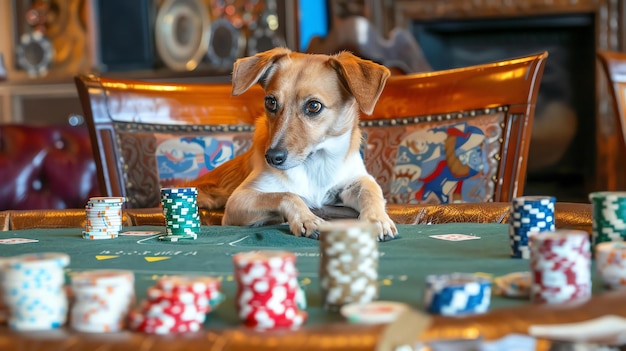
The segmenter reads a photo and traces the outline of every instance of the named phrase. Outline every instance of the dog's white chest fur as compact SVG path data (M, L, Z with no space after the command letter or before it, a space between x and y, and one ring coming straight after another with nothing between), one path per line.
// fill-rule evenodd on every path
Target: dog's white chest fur
M350 184L359 177L367 174L362 158L358 152L346 156L348 151L350 132L342 136L329 139L321 144L313 154L302 164L284 171L285 177L277 177L267 174L260 175L253 187L262 192L291 192L301 197L309 208L319 208L325 205L337 204L339 190Z

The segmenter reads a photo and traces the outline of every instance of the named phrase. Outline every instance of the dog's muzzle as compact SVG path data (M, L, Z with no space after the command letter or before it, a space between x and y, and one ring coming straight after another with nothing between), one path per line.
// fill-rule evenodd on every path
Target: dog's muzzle
M283 149L276 148L272 148L267 150L265 154L265 158L268 164L271 166L275 167L280 168L280 166L284 164L287 159L288 154L287 150Z

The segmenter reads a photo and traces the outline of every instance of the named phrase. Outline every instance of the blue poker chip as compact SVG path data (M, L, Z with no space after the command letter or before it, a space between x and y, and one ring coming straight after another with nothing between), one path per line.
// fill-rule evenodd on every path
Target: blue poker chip
M485 313L489 309L491 298L491 280L487 278L474 274L464 273L453 273L444 275L428 275L426 278L426 285L424 297L424 306L429 313L450 316Z
M528 239L529 233L544 232L550 232L555 230L555 220L554 211L556 199L552 196L521 196L513 199L510 210L509 225L509 233L512 258L529 258Z

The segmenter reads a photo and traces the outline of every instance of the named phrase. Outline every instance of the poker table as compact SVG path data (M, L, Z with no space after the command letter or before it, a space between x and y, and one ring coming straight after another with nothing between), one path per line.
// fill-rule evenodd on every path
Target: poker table
M389 339L410 337L414 341L481 337L489 341L514 333L526 334L530 325L567 323L587 320L609 314L626 316L626 294L618 292L605 291L597 275L593 276L593 298L585 303L573 306L556 306L534 305L527 300L492 296L490 312L482 315L459 317L430 316L428 328L422 333L405 325L365 325L348 323L340 314L326 311L321 305L318 280L319 242L312 239L291 236L286 224L260 227L235 227L212 225L219 221L219 213L202 213L203 226L197 240L173 242L160 241L157 233L140 236L123 236L109 240L86 240L81 237L85 211L77 210L59 211L7 211L0 214L0 221L3 225L0 239L15 238L33 239L38 241L15 245L0 245L0 257L36 252L66 252L72 260L66 270L68 278L74 272L96 269L129 269L135 272L135 289L138 302L145 298L145 289L162 276L184 274L213 276L220 279L226 299L209 315L202 331L197 333L161 336L127 332L108 335L75 332L66 327L56 330L41 332L13 332L5 326L0 327L0 349L57 350L89 350L101 347L106 350L173 350L204 349L233 350L296 349L365 350L384 349L381 344L390 345ZM389 206L390 215L398 224L399 236L391 241L379 243L379 299L405 302L416 311L424 311L422 302L425 275L459 272L477 273L499 276L513 272L528 271L528 260L509 258L508 217L508 204L482 205L410 206ZM300 283L306 293L308 320L299 330L277 330L260 332L242 326L235 313L233 268L232 257L235 253L254 250L286 250L296 253ZM164 232L163 219L159 209L124 210L125 231ZM557 227L590 230L590 207L586 204L556 204ZM452 241L437 239L431 236L443 234L467 234L470 240ZM350 217L348 212L331 213L333 218ZM545 341L536 345L547 348Z

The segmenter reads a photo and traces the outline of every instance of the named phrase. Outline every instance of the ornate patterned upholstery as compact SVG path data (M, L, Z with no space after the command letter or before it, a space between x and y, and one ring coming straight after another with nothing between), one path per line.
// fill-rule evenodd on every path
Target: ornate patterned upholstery
M485 202L493 200L495 190L495 180L498 175L499 157L501 152L506 105L484 111L462 111L449 116L445 115L412 117L395 120L393 124L369 121L364 124L366 147L365 156L366 164L381 186L389 203L420 203Z
M252 125L239 126L232 129L219 126L190 127L186 126L171 126L165 131L159 130L158 126L130 123L120 123L115 125L118 135L121 155L124 160L131 160L126 162L125 175L127 187L127 195L133 204L140 207L157 206L160 202L160 193L153 191L161 186L167 187L179 185L187 181L194 179L211 170L227 160L245 151L250 147L252 139Z
M391 77L372 115L361 117L364 140L362 152L369 171L377 178L389 203L431 203L508 201L523 192L526 164L536 96L547 53L490 64L446 71ZM263 112L263 91L257 85L241 96L231 97L231 84L180 84L117 80L86 76L78 76L76 82L94 145L102 192L110 196L127 196L131 207L153 207L159 204L159 187L176 185L199 176L250 147L254 119Z

